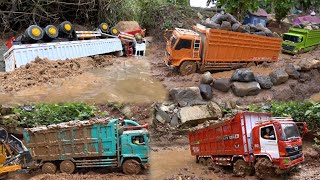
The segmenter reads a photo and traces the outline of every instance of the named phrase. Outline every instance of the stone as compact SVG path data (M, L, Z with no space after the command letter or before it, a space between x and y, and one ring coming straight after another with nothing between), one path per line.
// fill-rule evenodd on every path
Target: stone
M182 125L197 125L202 123L206 121L207 120L216 120L222 117L222 113L220 108L216 103L212 102L211 102L206 105L201 105L184 107L179 110L178 115Z
M285 67L285 71L289 76L290 78L297 79L299 78L300 74L296 69L293 64L287 64Z
M308 148L305 152L305 156L307 156L313 158L318 158L319 157L319 153L314 149L312 148Z
M201 81L199 81L203 84L210 84L214 81L213 80L212 76L210 72L205 72L201 77Z
M302 71L308 71L314 69L316 69L320 67L320 60L316 59L308 59L304 60L301 60L298 65L299 66L300 66Z
M220 79L218 79L213 82L213 88L223 92L228 92L231 86L230 79L224 78Z
M232 30L231 23L226 21L223 21L221 24L221 30L225 30L230 31Z
M237 69L233 74L231 78L231 81L248 82L255 81L255 78L253 73L250 69L244 68L240 68L242 69Z
M249 96L253 96L259 94L261 90L261 88L258 82L234 82L231 86L232 90L235 95L240 97Z
M210 85L206 84L200 84L199 89L200 89L200 93L204 100L209 100L213 98L212 87Z
M279 85L284 83L289 79L289 75L286 73L284 69L277 69L273 71L269 74L269 78L270 77L272 83L275 85Z
M174 88L169 91L169 94L173 101L177 102L181 107L198 104L206 104L205 101L204 102L200 93L200 89L197 87L183 87L181 88Z
M256 77L255 78L255 79L259 84L262 90L263 89L271 89L273 85L269 76L258 76Z
M178 115L176 114L174 114L171 120L170 124L172 127L176 126L180 124L179 122Z
M311 78L310 74L306 73L301 73L298 80L299 82L303 83L307 81L311 81L312 77Z
M161 123L163 124L170 123L171 121L170 115L164 111L161 110L158 106L157 104L155 107L155 119Z
M125 107L121 109L121 111L125 116L125 117L130 119L131 117L132 119L133 114L129 106L125 106Z

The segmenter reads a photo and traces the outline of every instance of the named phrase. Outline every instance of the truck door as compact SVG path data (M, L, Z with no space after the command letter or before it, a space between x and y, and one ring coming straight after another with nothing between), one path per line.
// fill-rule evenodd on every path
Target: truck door
M280 157L278 145L276 133L275 129L273 125L269 125L260 128L260 143L261 151L262 155L264 153L268 154L273 158L278 158Z
M181 37L176 44L172 52L173 61L174 60L180 60L186 58L193 58L192 53L192 40L185 39L181 39Z

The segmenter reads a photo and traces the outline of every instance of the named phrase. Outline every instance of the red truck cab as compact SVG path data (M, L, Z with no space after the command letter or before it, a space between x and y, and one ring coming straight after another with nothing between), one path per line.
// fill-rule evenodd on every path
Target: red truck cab
M191 131L188 133L190 146L191 154L196 156L197 161L204 165L213 163L219 165L233 166L234 173L240 176L251 175L254 169L257 176L261 178L265 178L276 173L278 174L283 173L304 161L304 157L302 151L302 136L307 130L306 123L299 123L295 122L290 118L285 118L273 117L267 113L243 112L237 114L234 118Z

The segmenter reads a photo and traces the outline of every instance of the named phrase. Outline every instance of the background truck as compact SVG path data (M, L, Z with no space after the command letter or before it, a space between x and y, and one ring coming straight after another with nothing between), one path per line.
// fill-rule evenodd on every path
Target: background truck
M55 173L58 167L61 172L66 173L73 173L76 168L101 167L121 167L125 174L136 174L140 173L142 169L147 167L149 159L149 150L147 124L142 126L133 121L127 120L122 124L116 119L111 120L104 120L82 121L75 123L63 123L46 127L42 127L25 129L24 134L24 142L37 166L40 166L44 173Z
M191 154L195 156L197 161L204 165L214 163L218 165L229 166L233 166L234 173L239 176L252 175L254 169L257 176L263 179L270 177L276 172L280 174L304 161L304 157L302 151L302 140L301 136L307 131L306 123L295 123L291 118L281 118L271 117L271 114L263 113L243 112L238 114L232 119L228 120L192 131L188 134L190 146Z
M306 52L311 50L320 44L320 30L312 30L297 28L290 28L288 32L288 33L283 34L282 51L288 53L292 54L296 54Z
M274 62L278 60L279 53L281 52L281 38L261 36L236 32L206 28L206 27L198 24L197 26L194 26L195 31L177 28L172 32L172 36L167 41L165 57L165 63L168 65L179 68L181 74L184 75L195 73L198 69L202 71L209 70L227 70L245 66L253 63L257 64L265 62Z
M93 31L76 31L70 22L64 21L57 27L49 25L44 28L34 25L29 26L24 33L16 38L12 37L8 43L7 42L8 51L3 54L3 60L0 60L0 67L0 71L4 71L9 72L30 62L35 60L35 58L47 58L50 60L63 60L91 56L113 53L118 56L122 56L124 54L128 56L134 55L145 55L146 46L143 37L139 32L144 32L140 29L128 33L119 31L116 27L110 27L105 23L101 23L98 28Z

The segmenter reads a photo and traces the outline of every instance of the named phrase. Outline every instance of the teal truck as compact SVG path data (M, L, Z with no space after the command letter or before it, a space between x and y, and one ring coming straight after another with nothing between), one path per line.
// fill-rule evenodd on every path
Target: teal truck
M57 172L58 168L60 172L70 174L74 172L76 168L103 167L116 167L121 168L125 174L139 174L143 169L148 167L149 155L149 144L148 139L149 135L147 130L148 124L140 125L134 121L130 120L121 121L117 119L111 120L103 120L77 121L48 126L25 129L23 135L25 145L28 149L36 166L41 168L44 173L52 174Z
M320 44L320 30L310 30L298 28L290 28L288 33L283 34L282 51L288 53L292 54L296 54L306 52L312 50L316 46Z

